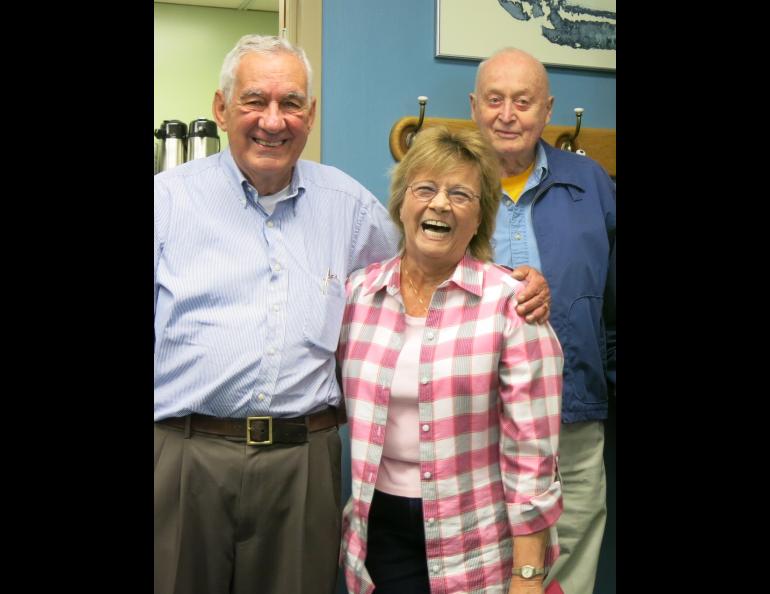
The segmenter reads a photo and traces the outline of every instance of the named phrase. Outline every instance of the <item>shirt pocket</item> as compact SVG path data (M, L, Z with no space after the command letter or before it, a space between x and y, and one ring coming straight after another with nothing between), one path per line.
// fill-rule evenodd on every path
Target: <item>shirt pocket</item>
M344 287L338 278L329 278L325 288L322 284L318 290L318 298L313 300L306 314L303 331L303 336L305 340L313 345L330 352L335 352L338 344L345 304Z

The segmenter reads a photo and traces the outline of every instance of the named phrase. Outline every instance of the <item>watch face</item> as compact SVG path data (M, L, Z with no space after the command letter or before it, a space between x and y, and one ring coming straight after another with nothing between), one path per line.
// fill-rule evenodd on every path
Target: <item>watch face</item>
M534 576L534 569L532 566L526 565L521 568L521 573L522 577L528 579Z

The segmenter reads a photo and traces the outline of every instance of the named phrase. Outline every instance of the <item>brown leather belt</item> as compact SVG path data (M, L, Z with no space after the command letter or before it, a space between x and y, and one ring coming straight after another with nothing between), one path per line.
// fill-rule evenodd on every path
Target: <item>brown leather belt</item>
M330 406L319 412L302 417L290 418L275 418L267 416L240 418L221 418L204 415L194 414L184 417L171 417L158 421L158 423L185 431L188 435L192 433L202 433L219 436L244 439L248 445L271 445L275 443L292 444L304 443L308 441L308 434L344 424L347 420L344 407L335 408Z

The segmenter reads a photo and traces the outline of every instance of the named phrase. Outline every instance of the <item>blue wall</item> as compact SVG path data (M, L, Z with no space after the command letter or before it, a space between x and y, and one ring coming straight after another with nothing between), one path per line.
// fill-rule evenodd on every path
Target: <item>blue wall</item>
M394 162L390 153L388 140L391 127L401 117L419 114L417 95L428 95L427 115L435 117L469 118L468 94L473 88L477 61L435 59L435 2L427 0L323 0L323 52L322 161L340 168L360 181L385 204L388 194L388 172ZM615 73L547 67L555 103L552 124L571 125L575 122L573 107L584 107L583 127L615 128ZM608 422L605 460L607 465L609 514L595 594L615 594L615 425L613 414ZM350 494L350 471L347 428L342 430L343 448L343 502ZM345 594L341 580L337 592Z
M477 61L435 59L435 2L428 0L324 0L323 21L323 107L322 161L340 168L355 177L385 203L388 193L388 170L393 164L388 142L390 129L400 117L419 114L417 95L428 95L427 115L435 117L466 118L470 116L468 94L473 88ZM552 124L570 125L575 123L574 107L585 107L584 127L615 128L615 73L548 67L552 94L556 97Z

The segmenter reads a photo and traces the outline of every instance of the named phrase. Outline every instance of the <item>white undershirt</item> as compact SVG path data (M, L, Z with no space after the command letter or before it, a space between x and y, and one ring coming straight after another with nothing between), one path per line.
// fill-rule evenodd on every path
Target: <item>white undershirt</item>
M404 343L395 366L389 404L382 458L375 489L394 495L405 497L421 497L419 458L418 376L421 345L426 318L406 315L406 327L404 335Z
M264 208L268 215L272 215L275 209L277 203L290 197L289 194L290 185L287 186L274 194L263 196L261 194L258 198L258 203Z

